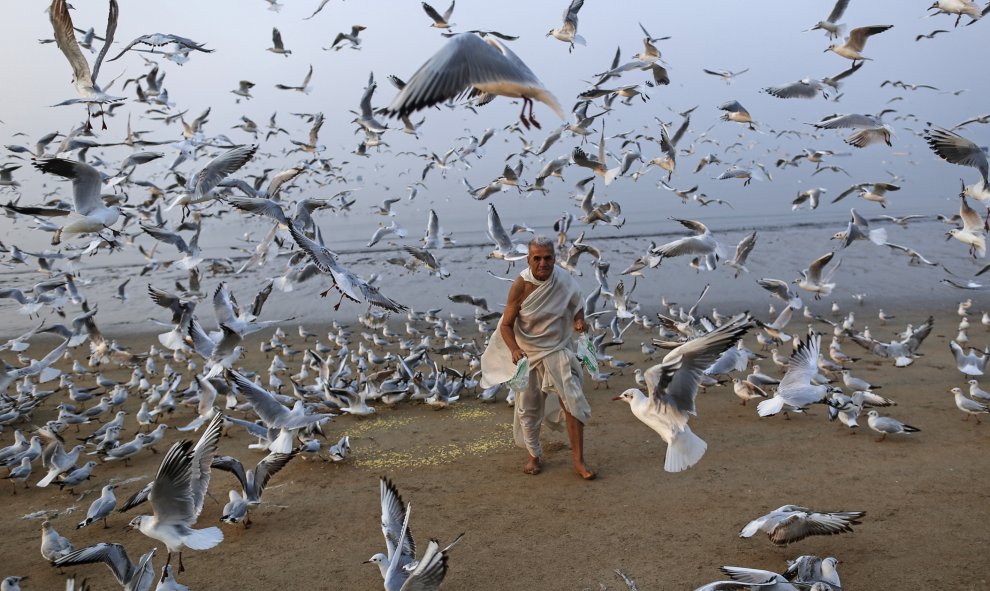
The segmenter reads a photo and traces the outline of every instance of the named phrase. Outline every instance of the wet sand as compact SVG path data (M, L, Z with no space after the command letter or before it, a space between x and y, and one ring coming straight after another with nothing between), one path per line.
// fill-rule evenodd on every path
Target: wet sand
M783 571L786 560L802 554L836 555L845 588L984 589L990 585L990 568L985 559L986 490L990 483L990 425L963 421L946 389L966 384L950 357L947 341L955 336L958 317L944 306L916 364L901 370L868 357L854 365L855 375L884 386L881 392L899 405L881 410L923 430L877 443L865 423L854 436L839 423L828 423L824 406L804 416L757 418L754 404L741 406L728 384L702 392L692 428L710 447L698 465L678 475L663 472L664 442L611 397L634 385L632 368L597 389L586 383L594 415L587 429L587 457L600 479L585 483L573 471L565 435L545 432L545 471L537 477L522 474L525 452L511 444L511 412L501 392L496 404L482 404L468 394L445 411L406 403L395 409L381 407L374 418L339 417L325 429L331 442L349 433L354 454L343 465L296 458L272 480L250 529L224 524L225 541L211 551L185 553L186 572L178 580L194 589L233 588L267 590L279 585L332 589L379 589L382 581L375 566L361 563L384 548L379 522L378 478L387 475L413 506L411 528L421 549L432 536L445 543L464 531L465 539L452 551L445 589L624 589L615 568L633 576L641 589L690 589L720 577L720 564ZM94 479L75 492L90 492L83 500L54 488L11 491L2 487L3 575L30 575L24 589L59 588L65 578L39 556L40 520L20 518L30 512L78 507L76 512L53 519L56 529L79 547L99 542L122 542L133 559L154 545L150 539L123 527L142 508L110 517L108 530L97 524L78 531L73 528L106 480L153 476L163 456L144 452L127 468L116 462L99 465ZM737 531L750 520L788 502L823 510L863 510L868 514L851 535L809 538L785 548L774 548L765 537L739 540ZM210 489L220 504L207 500L199 525L216 525L233 476L215 472ZM219 449L253 465L264 454L245 449L251 439L241 430L232 428ZM650 337L637 325L626 334L624 347L609 350L619 358L647 368L638 344ZM116 588L108 568L94 564L65 570L88 578L96 588ZM270 331L248 338L249 354L240 365L263 372L271 359L257 350ZM181 407L163 422L183 426L196 414L193 408ZM120 339L136 351L147 350L153 335L130 335ZM55 416L51 400L34 413L34 425ZM974 310L973 343L990 341ZM143 479L117 491L120 502L143 485ZM129 369L104 369L104 375L126 381ZM903 313L896 322L922 323L924 315ZM889 336L896 328L871 326L875 337ZM184 435L170 429L160 451ZM46 351L52 340L33 344L30 354ZM866 356L854 343L842 347L849 355ZM140 403L134 391L125 409L133 413ZM122 439L133 437L134 419L130 415ZM67 430L69 441L96 428L84 425L80 434ZM877 312L868 305L857 311L862 319ZM304 349L299 336L289 334L294 349ZM298 369L300 355L288 362L292 374ZM4 446L11 442L11 429L1 435ZM763 371L780 373L768 359ZM164 547L154 561L160 573ZM86 356L85 347L73 351L77 359ZM31 484L42 477L37 466Z

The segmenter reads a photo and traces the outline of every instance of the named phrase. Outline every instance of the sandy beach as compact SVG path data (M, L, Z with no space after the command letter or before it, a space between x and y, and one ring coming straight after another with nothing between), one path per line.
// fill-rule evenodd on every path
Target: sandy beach
M990 442L990 425L964 422L946 389L966 382L953 363L947 344L955 334L956 315L941 313L914 366L900 370L870 358L852 342L843 346L847 354L866 357L853 366L858 376L883 386L882 393L899 404L881 410L923 430L876 443L864 420L857 434L827 420L824 406L804 416L757 418L754 405L741 406L727 384L699 394L699 410L691 426L710 446L700 464L678 475L663 472L664 443L612 397L634 385L632 367L597 389L585 382L594 415L587 429L587 458L600 477L585 483L573 472L565 435L545 432L546 470L537 477L522 474L525 453L511 444L511 412L501 392L497 404L481 404L468 393L444 411L407 403L393 409L382 406L373 418L338 417L326 429L329 441L350 434L353 454L344 464L296 458L272 480L250 529L224 524L225 542L211 551L185 553L186 572L178 579L193 588L267 589L284 584L330 589L377 589L382 582L375 566L361 563L384 548L379 525L378 478L386 475L413 506L411 528L422 548L431 536L445 543L463 532L464 540L451 553L445 589L624 589L615 568L634 578L641 589L690 589L721 577L718 566L733 565L783 571L786 560L805 554L838 556L844 588L899 588L982 589L988 586L990 570L983 559L985 491L990 482L990 460L978 451ZM135 558L153 545L151 539L123 527L141 508L109 518L109 530L97 525L74 530L101 485L112 479L143 478L118 490L121 502L154 475L162 456L143 452L126 468L115 462L98 465L95 477L72 495L55 489L3 490L3 574L29 575L32 588L57 588L65 578L39 556L40 520L21 517L38 511L76 509L53 519L54 526L78 547L99 542L118 542ZM823 510L863 510L867 515L851 535L809 538L785 548L773 547L764 536L739 540L737 531L751 519L789 502ZM649 365L637 345L648 336L636 326L612 354L643 369ZM219 449L253 465L263 454L245 449L251 438L233 427ZM97 588L114 588L108 568L95 565L65 569L90 580ZM242 368L262 370L270 361L257 347L268 334L253 336ZM236 482L229 474L215 473L209 490L221 503ZM194 408L181 407L162 422L179 427L195 416ZM199 525L216 524L222 505L207 500ZM136 351L146 350L155 337L130 335L121 341ZM36 410L32 423L39 424L56 414L49 403ZM103 368L105 376L126 381L130 369ZM170 429L160 451L184 435ZM85 424L80 433L65 431L68 442L96 428ZM878 338L894 333L894 326L872 328ZM135 391L124 409L133 413L140 401ZM970 332L979 343L988 337L978 326ZM763 371L779 375L771 360L764 360ZM291 334L288 341L301 352L301 338ZM10 444L11 429L5 429L1 442ZM288 363L296 371L300 355Z

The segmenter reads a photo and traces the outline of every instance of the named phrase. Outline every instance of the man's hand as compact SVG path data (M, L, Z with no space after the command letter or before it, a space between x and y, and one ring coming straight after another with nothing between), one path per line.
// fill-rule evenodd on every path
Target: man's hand
M587 328L585 322L583 318L576 318L574 322L574 330L581 333L585 332Z
M511 352L512 360L514 364L519 362L522 358L526 356L525 352L517 348Z

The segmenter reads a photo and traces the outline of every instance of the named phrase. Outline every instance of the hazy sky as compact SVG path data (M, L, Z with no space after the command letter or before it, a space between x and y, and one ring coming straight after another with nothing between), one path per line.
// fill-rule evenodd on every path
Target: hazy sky
M830 44L823 32L801 32L829 14L833 3L792 1L626 2L587 1L580 12L579 31L589 43L569 53L566 44L544 35L560 23L566 2L459 1L453 16L456 30L483 28L521 36L512 47L568 109L595 74L606 69L618 45L624 60L642 48L639 21L655 36L672 36L659 44L673 83L665 88L644 88L651 100L626 106L616 102L605 122L607 135L634 130L658 136L655 117L677 124L675 113L697 105L683 149L704 134L722 144L697 144L695 154L681 156L673 186L699 185L707 195L730 200L736 209L687 206L655 187L661 172L655 168L636 182L627 177L598 189L597 198L619 200L629 221L623 232L671 231L676 226L666 219L673 214L725 225L771 220L804 222L842 219L851 204L874 216L880 208L852 199L811 212L790 213L790 200L802 188L822 185L834 196L856 181L889 180L888 171L902 176L903 190L891 197L893 213L952 213L960 176L972 183L976 172L940 162L916 135L928 120L946 126L986 112L990 86L979 62L990 22L954 28L951 16L925 18L928 1L854 0L841 21L851 26L893 24L895 28L871 39L864 53L874 59L843 85L841 101L776 99L759 91L766 86L833 75L847 68L851 62L824 50ZM322 111L327 119L320 136L324 156L341 165L353 182L320 188L307 178L291 196L326 197L345 187L360 187L359 202L345 225L330 215L320 218L329 239L342 249L364 243L382 217L366 215L367 206L406 193L405 187L420 174L425 161L396 151L439 152L468 143L458 138L490 128L498 131L480 160L469 156L471 170L458 163L444 181L434 170L416 201L397 204L397 220L416 238L422 233L428 208L440 207L442 224L467 239L481 240L487 203L473 201L460 183L464 177L477 187L499 176L505 156L520 149L519 135L502 129L516 120L519 105L503 97L477 111L430 110L418 139L392 130L384 138L391 148L362 159L350 153L359 143L352 120L370 71L380 83L373 104L384 107L397 92L384 80L389 73L406 78L445 42L416 1L331 1L318 16L305 21L319 0L287 0L279 13L262 0L140 2L121 0L115 51L134 37L153 32L181 34L217 51L193 56L183 67L158 57L174 111L189 109L189 118L212 106L207 135L224 133L237 142L253 142L251 135L231 128L243 114L263 125L276 110L279 124L304 140L309 126L289 113ZM82 119L82 108L47 106L74 96L69 65L54 44L37 43L52 34L43 2L7 2L0 29L7 57L0 65L8 89L0 108L2 143L32 143L42 133L68 129ZM875 113L888 106L918 119L892 120L895 144L857 150L842 143L843 131L823 132L818 139L777 138L770 130L813 130L807 124L833 113ZM742 188L741 182L712 180L731 162L772 164L779 158L805 147L854 153L833 159L853 177L828 173L809 178L813 165L774 171L774 179ZM586 170L569 168L563 181L550 179L551 194L520 197L513 191L492 198L507 224L519 221L546 228L561 211L576 211L567 196ZM110 119L108 131L96 130L101 141L119 141L125 134L128 112L136 129L152 130L147 137L178 140L181 128L144 119L145 104L129 102ZM101 84L120 76L109 92L133 98L133 87L122 90L124 80L148 72L141 55L133 52L103 68ZM286 140L266 144L245 172L292 166L302 160L300 154L281 156ZM107 2L76 0L73 17L78 27L104 32ZM40 202L43 182L66 193L68 187L24 166L15 176L23 182L22 203ZM738 99L760 124L757 131L719 120L718 104ZM337 33L363 24L361 50L323 51ZM742 146L721 157L728 164L691 174L699 157L739 141ZM536 113L544 128L527 133L536 145L559 122L547 107L537 104ZM134 175L160 181L176 150L164 145L165 158ZM311 63L315 71L310 95L276 90L274 83L299 84ZM46 244L50 236L20 226L16 239L28 247ZM942 91L879 88L887 79L935 85ZM231 92L242 78L256 83L253 100L238 102ZM290 57L270 53L272 26L280 28ZM750 70L729 85L701 69ZM981 145L990 143L990 127L973 125L963 133ZM565 136L546 156L566 155L579 140ZM609 85L643 83L649 75L634 71ZM127 147L104 150L105 161L115 163L130 151ZM203 238L208 245L231 239L231 227ZM661 155L657 145L646 141L640 145L645 158ZM916 35L940 28L951 32L915 43ZM541 164L530 158L524 176L530 182ZM608 151L620 155L619 140L611 140ZM130 190L132 200L145 198L145 191ZM206 161L180 166L185 173Z

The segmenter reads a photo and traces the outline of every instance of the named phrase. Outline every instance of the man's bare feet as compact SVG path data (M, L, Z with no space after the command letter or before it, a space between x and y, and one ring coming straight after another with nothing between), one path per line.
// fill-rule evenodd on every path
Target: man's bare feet
M588 480L594 480L597 476L596 472L590 470L587 466L582 463L578 464L575 464L575 470L583 479Z
M523 471L525 474L534 475L540 474L542 470L542 466L540 458L534 456L530 456Z

